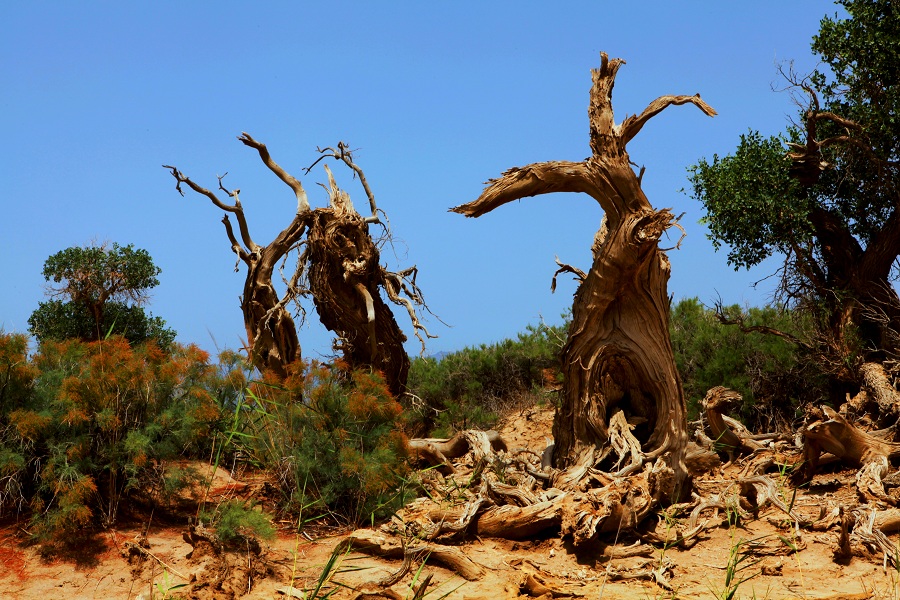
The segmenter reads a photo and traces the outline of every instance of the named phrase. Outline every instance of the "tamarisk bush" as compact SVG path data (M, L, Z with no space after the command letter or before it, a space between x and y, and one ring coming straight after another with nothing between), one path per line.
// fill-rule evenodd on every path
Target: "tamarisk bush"
M133 347L124 337L114 336L102 341L45 341L27 367L12 368L10 364L25 364L21 340L15 336L0 336L0 363L6 362L8 383L0 394L3 409L0 433L0 510L21 512L27 504L31 517L31 532L40 540L52 543L93 524L115 524L123 499L141 494L148 496L168 490L163 460L200 455L208 449L221 416L218 399L211 394L206 383L214 371L207 354L195 346L173 345L165 351L152 342Z

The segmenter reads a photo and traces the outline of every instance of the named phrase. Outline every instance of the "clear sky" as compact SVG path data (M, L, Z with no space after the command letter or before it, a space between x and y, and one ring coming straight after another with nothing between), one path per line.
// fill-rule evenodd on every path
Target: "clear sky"
M701 205L679 190L688 187L686 168L700 158L731 152L748 127L770 134L780 132L796 110L788 94L771 91L782 84L776 65L792 59L801 74L816 67L808 46L822 16L836 13L836 5L820 0L584 2L233 2L4 2L0 8L0 101L3 258L0 262L0 328L25 332L29 315L45 296L41 268L46 257L66 247L107 240L147 249L163 272L148 309L178 331L180 341L235 349L244 335L239 302L245 271L237 273L218 209L199 195L179 196L162 164L172 164L208 188L227 170L226 185L239 189L255 241L266 244L293 217L294 195L235 137L245 130L268 146L274 158L297 177L317 156L315 147L349 142L398 241L382 255L389 267L417 265L428 305L450 328L432 318L426 323L440 338L429 343L429 354L504 339L541 320L554 323L571 302L575 284L562 276L556 294L549 293L555 258L588 269L591 243L603 213L594 200L580 195L552 195L522 200L475 220L447 212L448 208L477 198L486 180L511 167L544 160L581 160L589 154L587 108L590 74L603 50L628 62L619 71L613 100L618 122L663 94L699 94L720 113L711 119L692 106L671 107L653 119L628 146L631 159L647 168L642 184L652 204L682 213L687 237L673 253L669 292L675 297L758 305L770 299L771 280L751 286L774 271L778 262L737 274L706 238ZM306 356L329 353L330 338L311 313L299 336ZM320 166L302 180L315 207L327 203ZM340 183L362 207L366 196L347 170L331 164ZM397 321L408 331L408 320L401 309Z

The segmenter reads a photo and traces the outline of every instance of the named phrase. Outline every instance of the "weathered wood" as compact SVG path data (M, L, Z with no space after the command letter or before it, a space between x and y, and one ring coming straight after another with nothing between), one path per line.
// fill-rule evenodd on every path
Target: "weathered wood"
M449 439L426 438L416 438L408 440L407 447L410 455L413 459L422 461L431 466L435 466L444 474L453 473L455 470L449 459L459 458L471 451L475 454L474 458L475 462L484 458L494 451L508 451L507 445L498 432L491 430L482 432L469 430L459 432Z
M335 551L342 552L348 550L388 558L403 558L406 552L411 552L429 560L447 567L469 581L474 581L483 577L485 573L483 568L476 564L457 548L432 543L415 541L405 548L399 541L367 529L361 529L355 531L337 545Z
M693 442L689 442L685 452L684 463L690 475L695 476L709 472L721 466L721 460L716 452L708 450Z
M742 400L742 396L736 391L717 385L709 390L702 402L714 443L718 449L725 451L731 458L736 453L745 453L760 449L764 446L753 439L749 431L741 424L733 419L726 420L724 412Z
M639 474L615 480L605 487L588 489L583 494L570 493L563 497L561 531L563 535L570 536L576 546L592 541L598 533L604 533L635 528L646 516L652 513L662 497L671 492L675 473L659 458L654 464Z
M900 395L889 380L882 364L869 362L862 365L859 370L863 380L862 386L877 403L882 417L894 415L900 412Z
M641 189L639 177L633 169L625 147L649 119L671 105L691 103L711 117L716 112L697 96L662 96L640 113L615 126L611 96L617 71L624 62L601 53L601 68L593 70L589 107L591 156L582 162L550 161L507 170L500 178L491 181L477 200L451 210L475 218L516 199L553 192L582 192L594 198L606 214L593 246L594 265L586 271L575 295L568 340L563 351L564 394L553 425L555 467L589 469L595 465L610 438L609 421L621 409L627 421L636 425L634 436L640 441L640 462L663 457L674 473L668 495L680 493L687 470L683 462L687 441L685 400L673 357L668 328L669 302L667 287L670 264L657 242L665 231L676 224L672 212L653 208Z
M819 420L808 426L802 432L804 440L804 459L807 464L807 476L811 476L818 464L819 458L823 452L828 452L845 462L855 466L861 466L880 457L892 458L900 455L900 443L889 442L875 437L860 430L831 408L823 405L822 409L827 420Z
M475 524L475 531L478 536L493 537L516 540L530 539L540 532L559 526L561 522L563 496L550 500L523 507L509 505L498 507L493 507L487 510L479 516Z

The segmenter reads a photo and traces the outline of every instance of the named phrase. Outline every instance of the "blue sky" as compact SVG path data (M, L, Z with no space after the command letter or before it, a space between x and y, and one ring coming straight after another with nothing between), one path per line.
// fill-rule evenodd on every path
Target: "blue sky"
M297 177L317 156L315 147L349 142L397 239L382 255L389 267L419 266L419 281L430 307L450 328L432 318L426 323L440 338L430 342L428 353L501 340L542 319L553 324L570 304L576 285L562 276L556 294L549 293L555 257L586 270L590 262L590 245L603 213L586 195L553 195L527 199L475 220L446 212L448 208L477 198L486 180L511 167L544 160L581 160L589 154L587 108L590 73L603 50L628 62L619 72L613 100L618 122L663 94L699 94L720 113L712 120L691 106L672 107L653 119L629 145L630 158L647 169L642 184L652 204L682 214L687 237L672 253L671 295L758 305L770 299L772 283L752 284L774 271L778 262L737 274L706 238L701 205L679 190L687 187L686 168L700 158L731 152L748 127L770 134L780 132L796 110L788 94L771 91L782 83L775 67L792 58L801 74L816 67L808 46L822 16L838 10L831 2L809 0L742 2L335 2L5 2L0 10L0 98L3 259L0 263L0 328L25 332L29 315L44 297L43 260L62 248L107 240L147 249L163 272L149 308L179 332L179 340L207 347L239 347L244 334L239 302L245 271L237 273L218 209L199 195L179 196L162 164L173 164L200 183L214 188L217 175L228 171L227 186L239 189L255 241L266 244L292 218L294 197L236 138L243 130L267 144L274 158ZM330 338L311 314L299 337L307 357L329 353ZM315 207L326 203L323 169L301 178ZM365 195L348 171L332 164L339 182L361 206ZM401 310L397 321L408 330L408 320Z

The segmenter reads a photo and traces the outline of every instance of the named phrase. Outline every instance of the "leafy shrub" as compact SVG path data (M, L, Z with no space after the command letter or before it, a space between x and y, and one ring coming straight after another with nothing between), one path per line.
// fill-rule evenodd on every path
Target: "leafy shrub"
M14 507L18 512L24 508L24 481L23 476L30 444L28 440L16 435L15 427L9 420L10 413L30 401L33 393L34 382L38 373L27 357L28 340L26 336L19 334L8 334L0 331L0 513L4 506ZM41 424L39 420L31 426L40 428Z
M296 363L285 382L269 377L250 382L246 394L235 407L234 427L229 436L230 444L256 465L274 472L279 480L282 507L297 514L312 506L319 512L328 511L356 523L390 514L405 502L404 477L407 472L406 438L400 430L403 408L391 395L380 376L362 371L351 371L342 363L330 366L315 362L310 364Z
M470 428L488 428L494 425L501 411L513 405L522 395L541 388L547 383L549 372L551 378L558 379L560 352L565 341L566 325L534 327L530 326L514 340L508 339L495 344L472 347L446 355L439 359L419 358L412 361L408 385L412 395L420 401L418 418L410 427L420 430L430 430L436 424L435 435L448 435L455 431Z
M133 348L124 337L114 336L107 340L87 343L76 340L44 342L30 363L34 371L33 386L5 416L0 438L0 462L18 471L18 497L0 497L0 509L20 508L26 500L31 510L33 531L40 540L55 541L99 520L108 524L115 522L121 500L135 492L166 491L165 470L159 467L164 460L207 452L221 417L218 401L205 386L212 369L206 353L193 346L173 345L164 352L153 341ZM4 338L0 340L0 356L3 352Z

